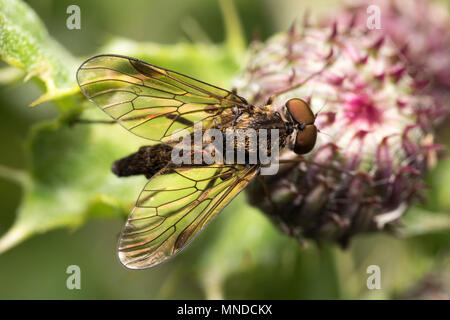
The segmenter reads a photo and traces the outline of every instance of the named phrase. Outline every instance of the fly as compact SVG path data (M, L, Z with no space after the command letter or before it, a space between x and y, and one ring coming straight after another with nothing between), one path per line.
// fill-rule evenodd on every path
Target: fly
M180 251L241 191L259 174L263 164L259 160L252 164L248 159L252 153L260 151L245 140L234 143L233 148L243 150L248 158L244 163L225 161L203 162L191 164L176 164L172 159L177 140L194 137L196 124L201 123L202 133L212 129L224 134L230 129L235 130L255 129L258 134L260 129L275 130L279 133L276 141L279 149L288 148L298 154L309 153L315 145L318 131L315 125L315 116L306 101L296 98L287 101L281 114L272 107L273 98L269 99L268 104L257 108L235 93L206 83L176 72L149 64L133 58L116 55L99 55L86 60L77 71L77 80L83 94L124 128L138 136L154 141L152 145L141 147L137 152L115 162L111 170L118 176L144 175L149 179L141 192L120 236L118 251L119 258L126 267L133 269L146 269L160 264ZM216 156L221 148L215 148L211 154ZM192 159L198 146L193 143ZM272 145L275 141L269 137L266 144ZM208 142L214 142L216 137Z

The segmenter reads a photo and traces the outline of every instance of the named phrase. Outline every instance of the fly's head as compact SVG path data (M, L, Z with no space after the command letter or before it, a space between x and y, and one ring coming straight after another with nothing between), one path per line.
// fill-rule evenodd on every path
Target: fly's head
M314 147L316 142L318 130L314 123L315 121L315 116L309 106L305 101L298 98L294 98L287 101L285 105L286 124L290 135L289 148L299 155L309 153Z

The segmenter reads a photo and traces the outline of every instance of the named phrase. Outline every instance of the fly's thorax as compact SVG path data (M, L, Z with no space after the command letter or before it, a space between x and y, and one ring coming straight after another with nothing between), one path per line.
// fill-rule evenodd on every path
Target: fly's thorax
M244 148L250 153L257 153L261 148L268 151L268 156L275 145L278 148L283 148L285 147L288 135L288 131L285 123L278 112L275 112L271 105L267 105L259 108L254 108L252 112L244 113L240 116L232 127L226 128L225 132L234 132L237 137L243 142L242 136L251 137L254 131L257 138L257 144L252 145L249 143L250 139L245 139L245 144ZM236 143L236 148L243 146Z

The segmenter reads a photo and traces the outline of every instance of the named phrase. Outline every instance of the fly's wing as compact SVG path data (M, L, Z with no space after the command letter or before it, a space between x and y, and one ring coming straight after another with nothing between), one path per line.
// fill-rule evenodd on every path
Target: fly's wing
M130 215L122 232L118 250L121 262L130 269L143 269L155 266L163 262L181 250L234 198L258 173L259 165L248 166L240 165L214 164L209 166L167 167L151 178L142 191L133 210Z
M246 100L229 91L203 82L173 71L158 67L130 57L111 55L99 55L86 60L77 71L77 80L83 94L106 113L128 130L141 137L162 142L169 142L177 137L192 133L195 122L202 121L202 129L207 129L224 119L230 119L232 107L243 107L247 106Z

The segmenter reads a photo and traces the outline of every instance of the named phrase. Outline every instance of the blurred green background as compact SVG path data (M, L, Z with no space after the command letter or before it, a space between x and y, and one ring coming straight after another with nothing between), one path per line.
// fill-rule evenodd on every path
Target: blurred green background
M0 299L195 299L212 298L257 299L360 299L450 296L450 249L448 188L442 188L450 179L450 161L444 160L428 178L431 189L427 191L428 203L410 211L406 223L412 231L403 239L381 234L357 236L348 250L344 251L332 245L318 246L312 242L303 248L295 241L280 233L256 210L247 205L243 196L238 197L183 253L164 265L146 271L130 271L121 266L116 254L116 245L125 217L119 214L87 215L91 219L84 224L80 220L71 228L58 229L35 236L0 255ZM214 83L228 87L231 76L239 70L239 66L220 51L226 49L220 45L209 51L198 48L210 61L205 64L193 48L169 47L178 43L224 43L226 32L219 2L210 0L134 1L76 1L81 8L81 30L67 30L66 25L66 9L73 1L34 0L27 2L43 21L51 35L73 55L82 59L107 49L120 51L125 42L117 37L143 43L155 43L167 45L160 53L153 45L143 45L135 50L155 50L153 63L193 75ZM48 102L33 108L26 107L43 93L35 83L17 81L12 84L0 85L0 165L18 169L27 168L30 149L27 138L33 125L42 121L55 118L59 113L52 103ZM297 1L291 0L269 1L236 0L235 4L247 42L257 33L262 39L287 28L295 18L301 18L307 7L315 15L336 5L340 1ZM5 233L13 223L23 194L20 186L0 176L0 235ZM382 273L382 290L368 290L366 286L366 268L371 264L379 265ZM81 267L81 290L67 290L66 285L66 267L74 264ZM130 141L129 151L144 143L125 132L117 132L124 141ZM127 183L136 187L130 190L130 196L137 193L145 181L137 178ZM56 162L65 149L56 146L52 156ZM106 171L114 159L100 158ZM218 68L209 72L210 64L218 62ZM115 184L123 183L110 175ZM444 133L448 143L450 134ZM429 218L429 211L437 214ZM192 62L184 56L197 60ZM128 153L122 150L119 155Z

